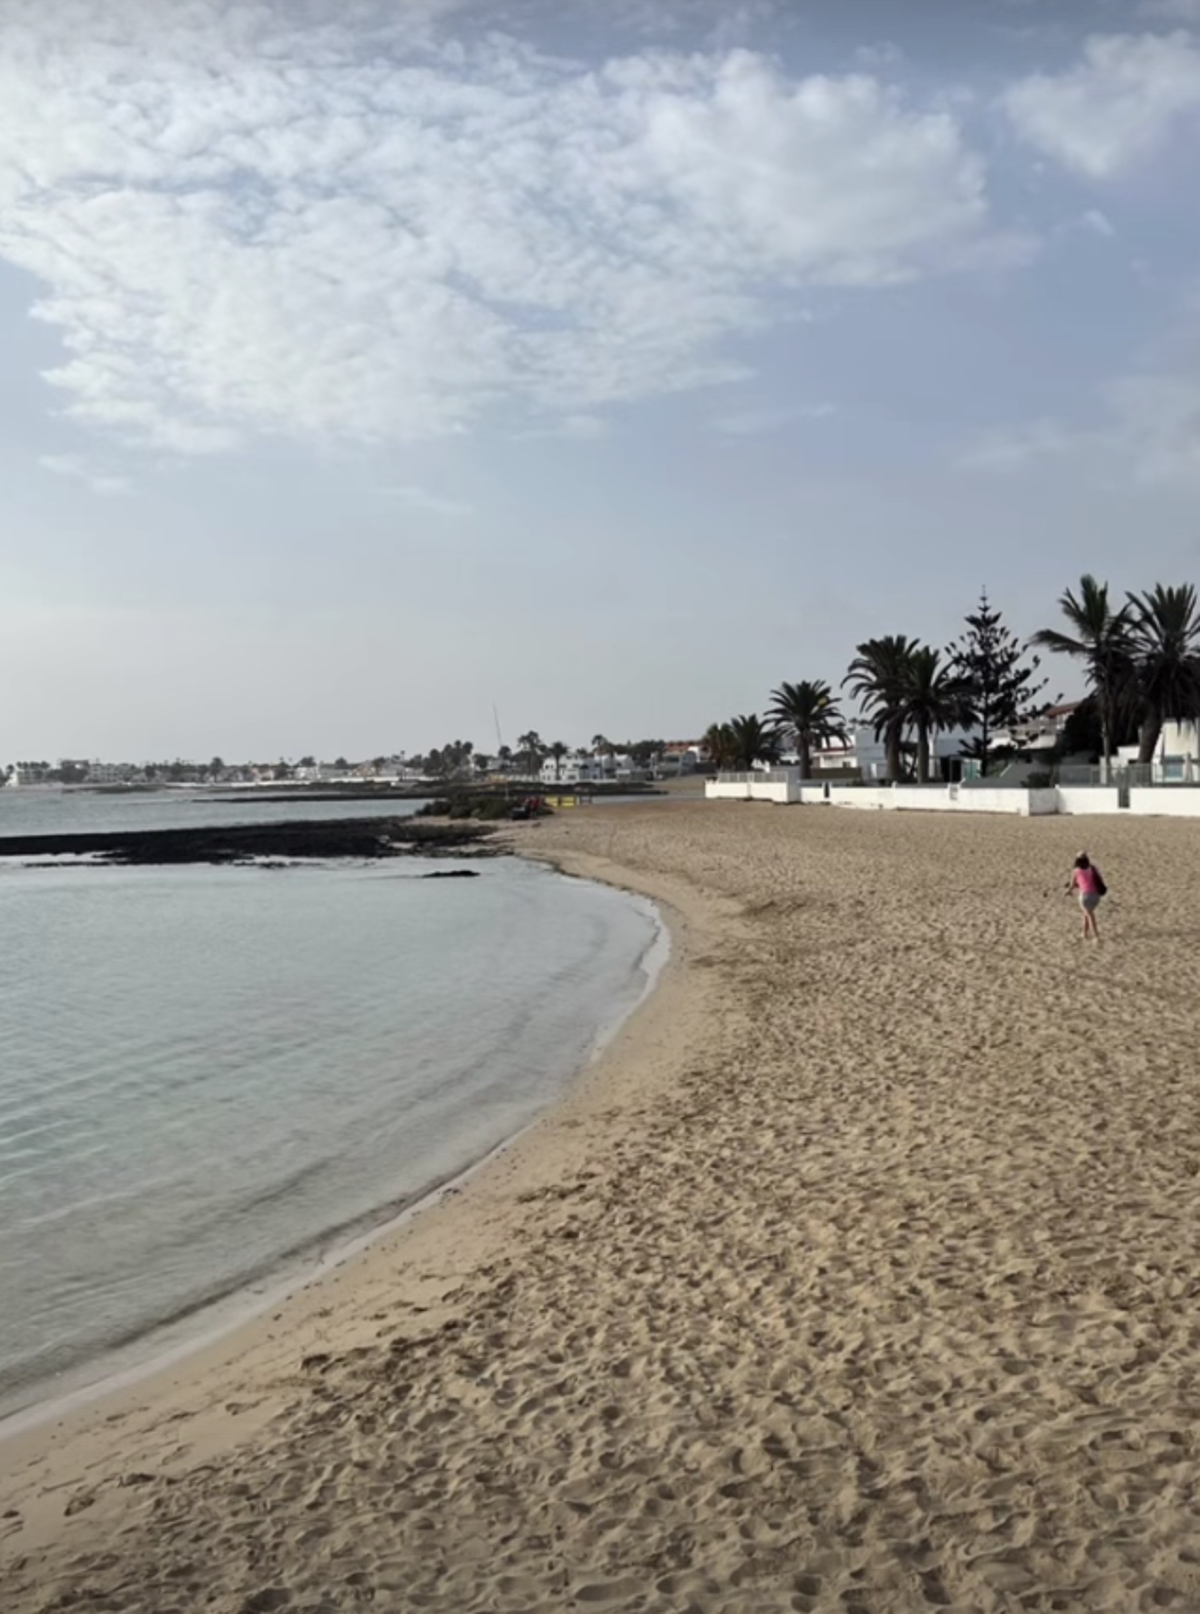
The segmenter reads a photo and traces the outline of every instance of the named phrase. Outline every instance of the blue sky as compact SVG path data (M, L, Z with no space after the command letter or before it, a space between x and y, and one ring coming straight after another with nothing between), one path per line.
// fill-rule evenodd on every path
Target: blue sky
M263 756L419 750L457 736L490 746L494 703L507 737L689 736L735 711L762 709L778 681L841 676L858 639L891 630L946 642L984 584L1020 633L1053 619L1057 594L1090 569L1122 588L1196 579L1200 478L1200 0L1061 3L865 0L501 0L0 0L0 644L4 756Z

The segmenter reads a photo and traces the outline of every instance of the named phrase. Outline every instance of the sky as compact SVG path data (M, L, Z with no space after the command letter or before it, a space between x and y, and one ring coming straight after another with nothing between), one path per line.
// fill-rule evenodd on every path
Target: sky
M534 728L546 739L694 738L712 721L765 707L781 680L840 680L859 640L892 631L946 644L984 587L1020 635L1055 621L1059 594L1090 570L1122 590L1200 579L1200 206L1200 0L143 0L0 0L0 758L372 756L468 738L485 750ZM1052 666L1050 696L1077 687L1070 669Z

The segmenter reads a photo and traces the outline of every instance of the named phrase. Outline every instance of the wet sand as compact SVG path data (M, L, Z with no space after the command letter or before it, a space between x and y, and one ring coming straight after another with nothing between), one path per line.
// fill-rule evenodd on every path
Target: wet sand
M676 952L657 992L562 1104L449 1200L219 1346L73 1416L0 1445L0 1604L7 1614L76 1607L136 1614L432 1609L447 1614L800 1610L843 1613L1200 1608L1200 1086L1195 1051L1200 981L1200 827L1181 821L969 819L732 804L591 808L506 832L516 846L657 897L672 925ZM1082 838L1109 880L1100 946L1085 946L1061 883Z

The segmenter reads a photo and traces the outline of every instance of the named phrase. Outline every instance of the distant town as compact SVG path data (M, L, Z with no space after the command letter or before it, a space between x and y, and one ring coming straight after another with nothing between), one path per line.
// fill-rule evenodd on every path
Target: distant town
M341 755L329 762L308 754L296 760L229 762L218 756L205 763L179 759L153 762L116 762L97 759L68 759L15 762L4 769L0 781L8 788L69 786L114 789L183 786L232 787L354 785L402 786L513 779L547 784L634 783L689 774L706 767L709 759L702 741L644 740L617 745L598 735L589 747L572 747L562 742L547 744L533 731L521 737L515 749L502 744L493 754L476 749L472 742L456 740L422 754L395 753L355 761Z

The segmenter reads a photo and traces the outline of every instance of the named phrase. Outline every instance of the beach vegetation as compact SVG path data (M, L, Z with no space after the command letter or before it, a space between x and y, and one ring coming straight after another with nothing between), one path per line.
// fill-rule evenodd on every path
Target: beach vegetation
M977 761L981 777L987 777L992 763L1012 753L1001 737L1034 720L1042 709L1037 700L1048 680L1037 677L1040 661L1004 623L1000 611L991 605L985 588L976 609L966 616L966 633L949 647L950 668L962 692L962 724L973 732L962 748L963 757Z
M518 748L515 759L521 769L527 776L532 777L539 773L547 748L537 731L531 730L518 737Z
M904 680L900 695L899 714L905 731L915 734L916 779L919 784L927 784L930 778L931 742L935 734L968 724L971 718L970 691L956 670L943 660L941 651L918 643L910 648L904 668Z
M1077 593L1068 588L1058 601L1067 629L1043 628L1034 634L1031 643L1082 662L1090 692L1089 715L1099 727L1099 745L1086 744L1086 735L1071 736L1071 750L1097 751L1106 771L1116 748L1124 714L1129 708L1133 668L1132 613L1129 604L1114 610L1107 581L1101 584L1091 573L1082 575Z
M770 720L765 721L756 713L734 717L726 722L710 725L703 742L712 763L720 770L749 772L758 762L772 763L778 759L782 747L778 727Z
M711 724L704 734L702 743L711 766L719 771L728 771L735 768L734 739L728 722Z
M747 772L758 762L772 763L777 760L781 749L780 737L774 725L762 719L755 713L733 717L728 725L732 742L736 767Z
M769 717L781 736L788 738L795 747L801 780L808 780L812 773L812 754L816 747L846 738L846 727L836 699L829 685L821 680L803 680L797 683L782 682L772 693Z
M911 658L919 643L903 635L890 635L870 639L859 644L843 683L858 702L864 717L872 726L876 739L884 741L886 756L886 776L889 782L898 782L904 778L903 749L907 719L905 714L911 679Z
M1195 587L1191 584L1171 586L1157 585L1147 593L1127 595L1130 618L1129 638L1131 669L1128 692L1135 705L1139 727L1138 763L1147 764L1153 760L1165 722L1191 721L1200 716L1200 614Z

